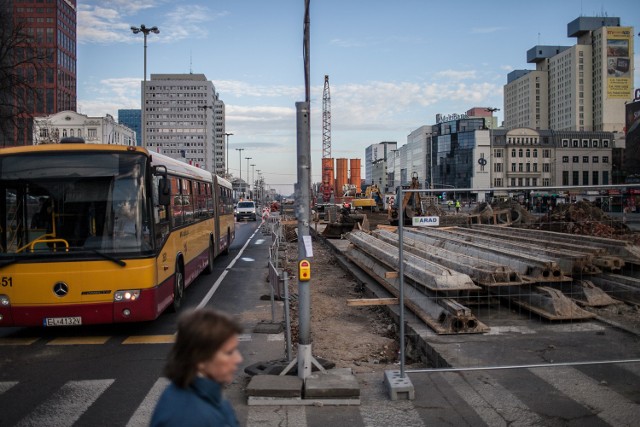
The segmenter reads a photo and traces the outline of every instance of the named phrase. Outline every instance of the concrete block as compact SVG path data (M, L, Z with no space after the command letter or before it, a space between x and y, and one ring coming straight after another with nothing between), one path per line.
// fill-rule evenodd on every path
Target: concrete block
M275 334L279 334L283 331L283 327L282 322L259 322L254 328L253 333Z
M387 370L384 374L384 384L389 394L390 399L394 401L397 400L415 400L415 391L412 382L406 374L403 379L399 370Z
M251 378L246 390L249 397L293 398L302 398L303 381L300 378L292 376L266 375L256 375Z
M335 369L317 373L311 375L305 379L304 390L304 399L359 399L360 393L360 388L357 380L350 369Z

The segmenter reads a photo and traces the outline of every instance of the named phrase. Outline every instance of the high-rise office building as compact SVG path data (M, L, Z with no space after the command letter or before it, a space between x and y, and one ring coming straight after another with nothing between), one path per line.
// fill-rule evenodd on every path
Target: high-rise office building
M387 161L388 156L390 156L392 150L396 150L397 146L397 142L393 141L384 141L384 142L373 144L365 148L365 181L367 184L374 183L373 176L373 164L380 161Z
M141 109L118 109L118 123L126 126L136 132L136 146L141 146Z
M200 167L220 175L225 171L224 143L223 136L225 131L224 116L224 104L211 81L203 74L151 74L151 79L147 82L146 95L146 115L142 133L147 148Z
M15 54L23 57L16 57L16 63L27 59L27 64L15 66L25 77L33 91L16 91L13 95L18 121L12 137L8 138L4 145L28 145L33 143L33 117L43 116L65 111L76 111L77 94L76 89L76 0L61 0L22 1L14 0L9 2L12 8L13 24L18 28L22 28L28 36L25 47L36 47L36 58L27 58L35 52L31 49L16 49Z
M510 73L504 89L505 128L528 127L535 129L551 129L561 131L592 131L623 132L625 104L632 100L633 78L633 27L620 27L620 17L579 17L567 25L567 36L577 38L574 46L535 46L527 52L527 62L536 64L536 70L517 70Z

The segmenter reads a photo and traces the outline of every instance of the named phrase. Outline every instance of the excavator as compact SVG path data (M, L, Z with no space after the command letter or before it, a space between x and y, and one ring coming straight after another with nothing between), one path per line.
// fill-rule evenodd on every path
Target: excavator
M352 204L355 209L367 209L373 212L378 210L382 208L384 203L378 186L376 184L372 184L365 189L364 195L357 196L352 199Z
M404 194L402 202L402 207L404 215L404 225L411 225L413 216L419 216L422 214L421 199L419 192L408 192ZM388 208L388 218L390 225L398 225L399 221L399 200L396 199L394 203ZM414 172L408 189L420 189L420 184L418 178L418 174Z

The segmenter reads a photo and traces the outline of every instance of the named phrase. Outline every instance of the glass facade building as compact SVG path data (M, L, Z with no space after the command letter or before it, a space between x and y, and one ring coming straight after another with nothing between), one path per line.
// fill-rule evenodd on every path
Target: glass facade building
M141 109L118 109L118 123L122 124L135 131L136 133L136 146L142 146L141 141L142 136L141 133Z

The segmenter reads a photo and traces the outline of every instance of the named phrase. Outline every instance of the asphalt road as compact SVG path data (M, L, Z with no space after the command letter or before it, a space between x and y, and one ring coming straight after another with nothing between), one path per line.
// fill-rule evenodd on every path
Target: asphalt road
M247 406L243 388L248 376L242 372L227 391L243 426L276 426L303 427L310 426L355 427L467 425L512 426L636 426L640 417L640 363L577 366L509 370L411 374L410 378L415 388L416 400L391 401L382 384L381 372L356 375L361 388L361 406ZM166 385L162 370L175 328L176 314L165 313L154 322L131 325L52 329L34 329L14 328L0 330L0 426L142 426L147 424L158 397ZM284 335L253 333L254 325L271 319L271 303L261 297L269 293L265 279L269 239L257 229L258 223L237 223L237 236L229 255L216 259L214 275L200 277L186 292L185 307L210 305L233 313L245 327L240 349L245 359L243 366L278 359L284 356ZM638 339L619 340L627 355L640 357ZM597 352L597 348L583 348L576 342L575 351ZM504 334L524 334L525 327L518 330L501 330ZM595 328L584 333L600 334L609 332Z
M175 329L177 314L166 312L155 321L138 324L91 326L76 328L0 328L0 426L26 425L35 426L109 426L146 425L158 395L167 383L162 377L162 371ZM257 230L259 223L241 222L236 225L236 238L228 255L217 258L213 275L201 275L186 291L183 307L187 308L202 305L212 306L236 315L250 333L258 317L265 317L263 311L270 315L270 306L259 299L265 289L265 268L268 256L266 239ZM251 334L244 334L242 348L251 340ZM254 342L252 346L260 354L259 344ZM252 243L245 245L253 235Z

